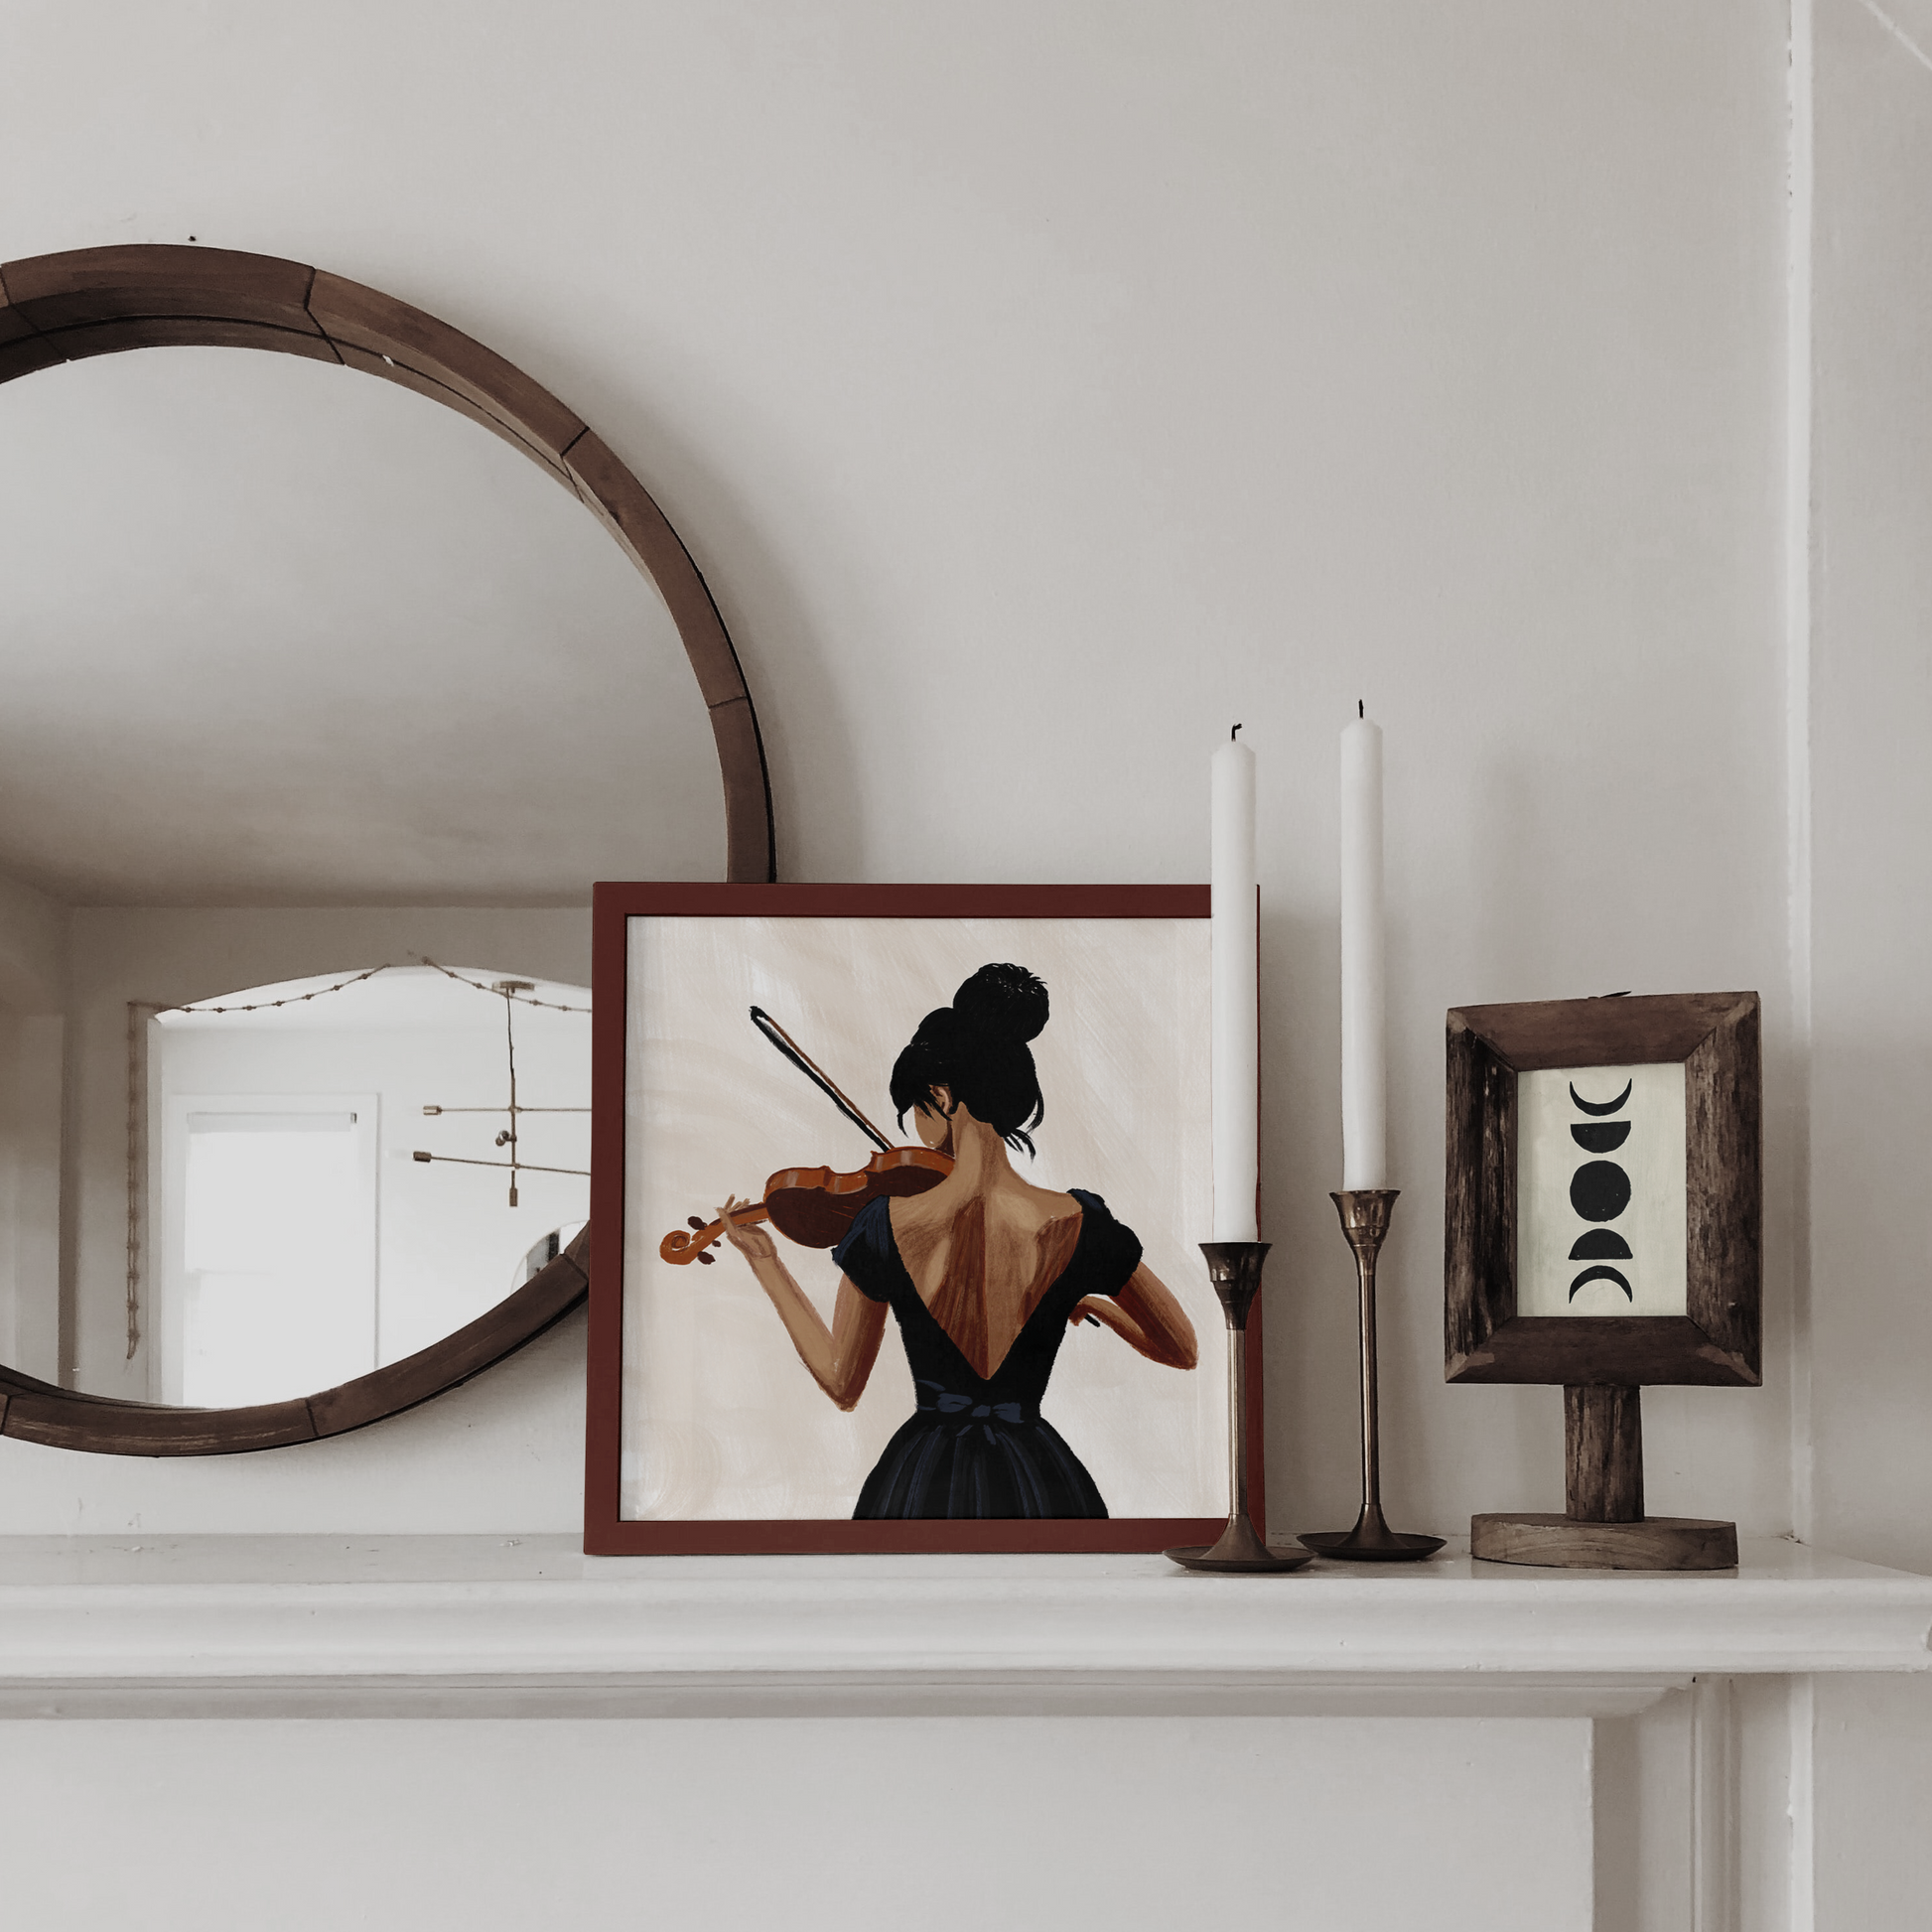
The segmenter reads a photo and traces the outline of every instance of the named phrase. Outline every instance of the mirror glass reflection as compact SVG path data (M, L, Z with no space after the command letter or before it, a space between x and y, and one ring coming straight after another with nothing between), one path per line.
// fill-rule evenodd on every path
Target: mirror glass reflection
M147 1033L150 1138L147 1214L136 1223L150 1292L132 1310L147 1324L162 1400L198 1407L241 1406L305 1394L397 1361L483 1314L576 1233L588 1216L590 1038L588 990L484 968L423 965L260 987L153 1018Z
M424 396L334 364L241 349L159 347L67 364L0 386L0 1365L48 1382L119 1399L222 1406L314 1391L422 1347L500 1301L586 1208L582 1178L521 1174L512 1210L504 1173L460 1163L504 1158L487 1115L423 1116L423 1104L505 1106L501 998L430 974L426 956L485 982L520 978L588 1007L590 885L599 878L717 879L724 872L725 818L709 716L664 604L576 494L516 447ZM165 1010L250 1003L233 989L340 981L379 961L406 969L291 1011L210 1021ZM534 1168L587 1168L570 1116L530 1116L515 1150ZM517 1008L516 1035L540 1058L589 1021ZM531 1102L589 1104L559 1060Z

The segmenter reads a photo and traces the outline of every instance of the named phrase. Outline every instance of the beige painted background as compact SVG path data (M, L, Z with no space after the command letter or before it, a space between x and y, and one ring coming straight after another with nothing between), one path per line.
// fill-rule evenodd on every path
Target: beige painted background
M892 1322L866 1394L843 1415L814 1384L743 1259L721 1245L715 1267L666 1264L656 1252L664 1234L736 1194L756 1197L768 1173L794 1166L863 1167L872 1146L749 1022L751 1004L766 1009L889 1138L900 1141L889 1096L890 1069L921 1018L985 962L1013 959L1046 980L1052 1017L1033 1046L1046 1108L1034 1161L1017 1153L1015 1167L1041 1186L1095 1191L1143 1239L1146 1263L1178 1295L1204 1344L1194 1372L1156 1366L1109 1332L1084 1324L1065 1337L1041 1410L1088 1465L1114 1517L1209 1515L1226 1510L1224 1322L1194 1245L1209 1230L1208 929L1205 919L645 918L630 919L621 1513L646 1519L847 1518L868 1470L914 1405L902 1348ZM778 1239L783 1260L829 1320L839 1275L828 1254Z

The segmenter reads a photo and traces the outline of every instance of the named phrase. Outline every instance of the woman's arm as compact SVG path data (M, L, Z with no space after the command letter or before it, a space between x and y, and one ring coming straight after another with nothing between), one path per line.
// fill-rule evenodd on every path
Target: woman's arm
M864 1296L847 1277L841 1276L832 1323L830 1328L780 1260L774 1242L761 1228L738 1226L731 1215L751 1204L733 1198L719 1211L729 1240L747 1259L754 1274L777 1311L803 1364L840 1410L851 1411L866 1388L881 1342L888 1310Z
M1179 1369L1193 1369L1197 1360L1197 1341L1190 1319L1165 1285L1143 1263L1112 1298L1086 1297L1076 1306L1070 1318L1076 1322L1088 1314L1114 1331L1151 1360Z

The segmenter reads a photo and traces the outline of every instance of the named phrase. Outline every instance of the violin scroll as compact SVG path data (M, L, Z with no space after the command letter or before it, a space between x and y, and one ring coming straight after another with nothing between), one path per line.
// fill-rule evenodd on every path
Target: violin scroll
M697 1215L688 1216L688 1229L672 1229L660 1242L660 1258L675 1265L684 1265L694 1261L710 1267L717 1258L707 1250L725 1233L723 1220L707 1222ZM766 1209L760 1205L742 1210L734 1216L739 1225L751 1225L767 1218Z

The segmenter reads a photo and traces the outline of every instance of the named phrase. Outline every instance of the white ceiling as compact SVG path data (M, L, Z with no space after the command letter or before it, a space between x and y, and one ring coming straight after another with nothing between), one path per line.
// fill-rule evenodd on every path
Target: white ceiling
M582 504L547 474L477 424L394 385L331 364L235 348L161 348L93 358L0 386L0 869L75 904L586 903L593 879L723 877L723 807L709 720L663 604Z

